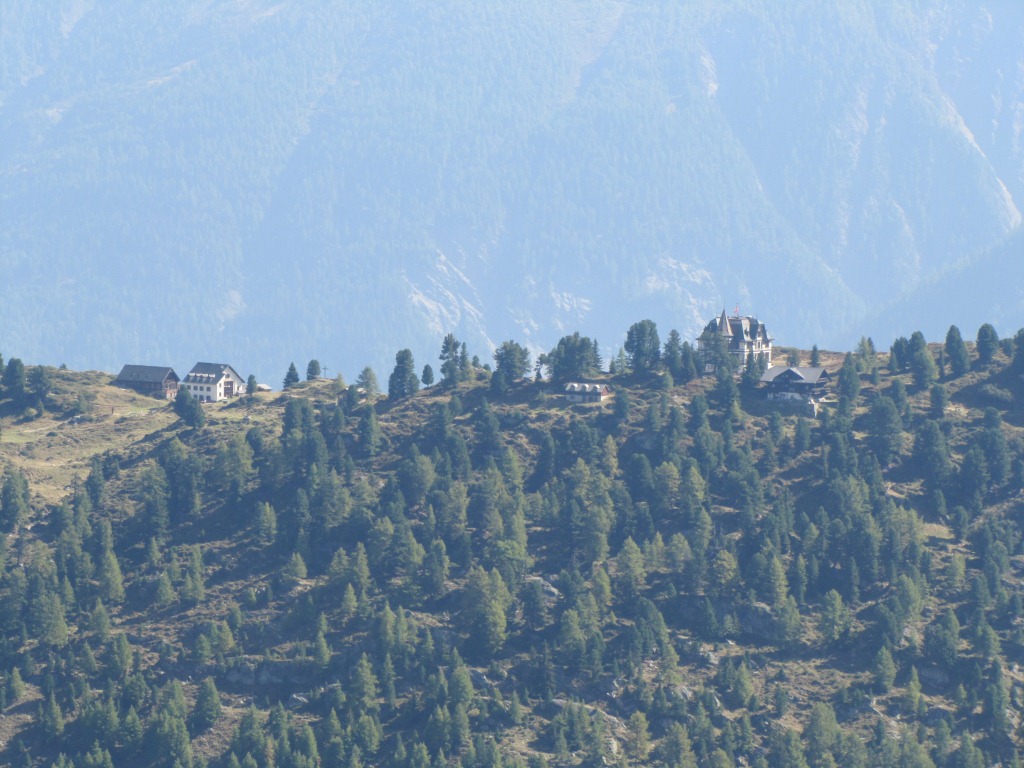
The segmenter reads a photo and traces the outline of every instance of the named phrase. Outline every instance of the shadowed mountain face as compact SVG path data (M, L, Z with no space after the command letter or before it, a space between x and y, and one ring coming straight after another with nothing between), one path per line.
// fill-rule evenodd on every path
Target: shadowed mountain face
M328 8L295 2L121 3L101 0L41 4L10 0L0 23L0 268L6 288L0 307L0 346L27 359L115 369L124 361L189 365L196 359L227 359L274 382L291 360L317 357L351 376L365 364L388 368L395 349L412 346L420 364L434 361L444 332L453 331L486 360L494 343L510 337L543 349L577 328L617 349L628 324L647 316L690 337L723 306L760 315L780 343L850 346L863 331L891 340L894 308L945 274L1005 262L1020 272L1023 261L985 256L1019 227L1024 187L1024 12L1006 3L792 3L694 3L685 12L667 3L354 3ZM951 313L922 299L914 328ZM965 315L983 315L991 297L962 294Z

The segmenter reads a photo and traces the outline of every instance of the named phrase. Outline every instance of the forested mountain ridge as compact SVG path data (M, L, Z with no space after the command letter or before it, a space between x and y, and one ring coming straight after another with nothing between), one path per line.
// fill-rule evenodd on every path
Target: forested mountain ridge
M287 1L118 4L110 0L8 1L0 14L0 274L17 289L0 302L0 345L34 359L113 371L130 361L162 363L182 359L201 338L209 359L246 360L264 377L288 364L277 351L386 365L381 351L408 344L421 358L436 336L452 330L483 349L504 338L521 338L536 352L584 322L611 351L618 347L615 334L639 313L674 322L690 338L724 305L760 315L787 344L848 346L863 332L886 338L903 326L880 313L961 261L997 246L1019 226L1024 182L1022 119L1024 12L1016 3L956 2L728 3L557 2L501 3L352 3L328 8ZM970 318L941 317L925 304L912 323L930 335L986 315L982 296L964 293L956 302ZM1024 282L1019 258L1004 285Z
M584 354L583 373L615 388L608 404L568 405L556 380L529 381L503 375L533 369L511 342L496 350L496 372L472 364L455 339L445 339L441 383L419 390L407 349L397 355L386 396L339 381L294 381L287 390L199 408L148 399L110 386L110 377L6 363L1 397L0 696L0 761L18 766L455 766L544 765L969 766L1017 764L1024 696L1021 567L1024 472L1024 331L1002 341L987 324L967 344L954 326L943 343L927 345L921 333L895 340L887 356L865 338L852 355L779 349L780 358L827 365L836 382L817 419L771 408L747 377L694 378L692 357L675 334L660 348L653 323L631 326L629 352L604 374ZM593 339L574 334L543 357L541 369L558 378L572 349L593 350Z

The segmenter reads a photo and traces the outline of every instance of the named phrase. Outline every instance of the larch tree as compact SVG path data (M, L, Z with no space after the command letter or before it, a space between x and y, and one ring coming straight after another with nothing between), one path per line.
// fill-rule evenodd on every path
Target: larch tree
M359 436L360 444L364 457L371 458L376 456L380 449L381 437L381 431L379 427L375 408L372 405L366 408L359 425Z
M193 733L201 733L211 728L221 715L221 706L220 697L213 678L207 677L200 685L190 717L191 729Z
M367 366L360 373L355 382L355 388L363 390L364 395L368 400L373 398L380 392L378 381L375 373L371 367Z

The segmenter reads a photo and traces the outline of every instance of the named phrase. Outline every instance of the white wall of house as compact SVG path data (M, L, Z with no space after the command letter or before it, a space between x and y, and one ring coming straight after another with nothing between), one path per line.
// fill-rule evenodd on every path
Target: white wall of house
M204 382L200 383L194 382L185 382L181 385L193 396L203 401L215 401L223 399L222 388L211 382Z
M245 394L245 381L234 375L229 371L225 371L218 379L200 382L182 382L181 386L185 388L191 395L205 401L217 402L229 399L225 393L225 382L229 380L234 381L234 395Z

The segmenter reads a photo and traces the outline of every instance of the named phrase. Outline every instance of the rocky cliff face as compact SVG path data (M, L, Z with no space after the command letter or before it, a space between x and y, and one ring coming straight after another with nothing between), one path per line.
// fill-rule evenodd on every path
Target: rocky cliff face
M640 4L539 2L523 6L356 2L336 11L294 3L200 3L129 7L102 0L45 5L16 0L5 4L0 75L0 265L8 288L0 308L0 341L8 354L114 369L129 357L183 364L197 357L231 358L271 379L292 360L317 356L352 374L368 362L383 369L398 346L412 343L421 362L434 357L442 334L453 329L486 359L490 344L508 337L549 349L562 333L581 329L615 350L630 322L648 316L691 337L722 305L761 315L782 343L850 346L849 329L891 332L881 314L917 288L1000 243L1019 227L1024 181L1024 52L1024 10L975 2L940 5L847 2L833 7L698 3L684 10Z

